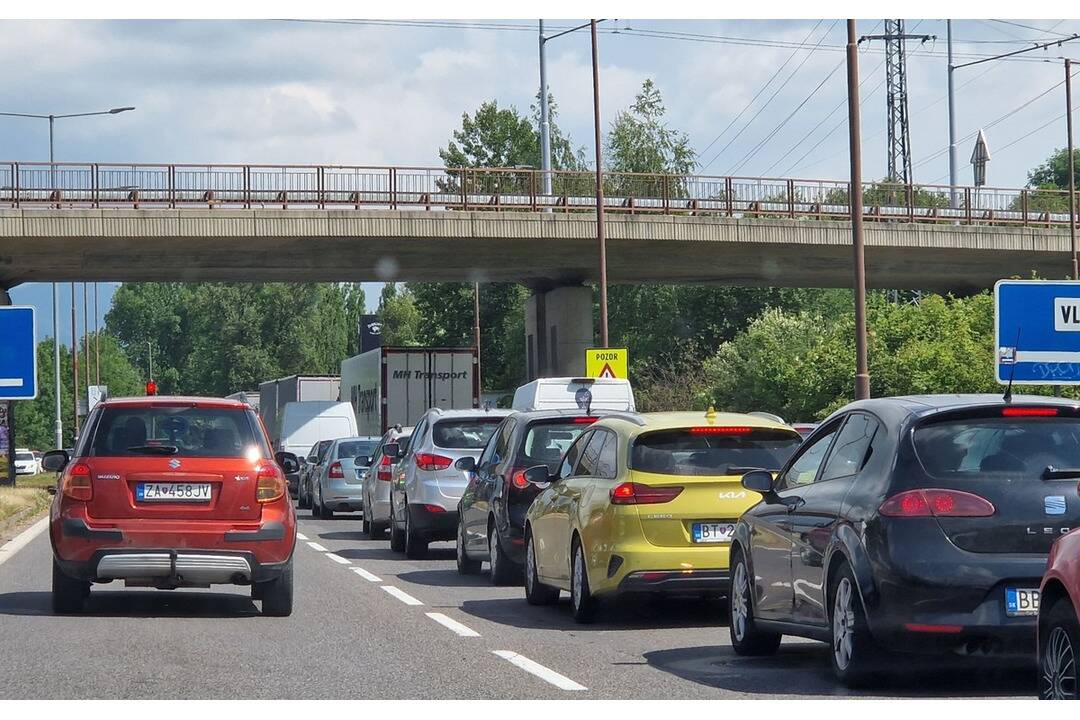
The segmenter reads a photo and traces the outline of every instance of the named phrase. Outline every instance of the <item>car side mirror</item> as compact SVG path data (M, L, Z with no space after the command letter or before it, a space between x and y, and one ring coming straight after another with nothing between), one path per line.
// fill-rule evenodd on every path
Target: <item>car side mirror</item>
M546 487L552 480L551 475L546 465L536 465L525 470L523 474L526 481L533 485Z
M299 461L296 455L291 452L280 451L274 454L275 460L285 474L296 474L299 470Z
M744 488L765 495L769 495L773 493L773 474L766 470L752 470L742 475L741 483Z
M456 469L464 472L474 472L477 468L476 459L470 456L464 456L455 461L454 466Z
M364 468L368 467L371 463L371 457L367 455L361 455L354 458L354 463L355 467L360 468Z
M53 450L45 453L42 459L42 466L45 471L56 472L61 472L71 459L66 450Z

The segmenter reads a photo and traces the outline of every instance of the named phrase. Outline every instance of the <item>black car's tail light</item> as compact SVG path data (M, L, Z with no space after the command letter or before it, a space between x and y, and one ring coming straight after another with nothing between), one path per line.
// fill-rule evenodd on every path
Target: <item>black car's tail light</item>
M888 498L879 508L880 514L889 517L986 517L994 515L996 510L991 502L975 494L957 490L932 488L905 491Z
M614 487L610 492L611 503L617 505L648 504L656 504L669 502L677 497L682 492L684 488L680 486L667 486L655 487L637 483L627 482Z

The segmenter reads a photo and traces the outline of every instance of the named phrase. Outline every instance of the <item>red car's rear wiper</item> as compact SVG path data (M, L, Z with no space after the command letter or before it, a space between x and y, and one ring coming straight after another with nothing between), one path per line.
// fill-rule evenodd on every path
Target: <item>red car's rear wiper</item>
M173 455L179 452L179 447L171 445L141 445L126 448L130 452L145 454Z
M1080 478L1080 468L1056 468L1051 465L1045 468L1042 474L1042 479L1046 480L1057 479L1063 479Z

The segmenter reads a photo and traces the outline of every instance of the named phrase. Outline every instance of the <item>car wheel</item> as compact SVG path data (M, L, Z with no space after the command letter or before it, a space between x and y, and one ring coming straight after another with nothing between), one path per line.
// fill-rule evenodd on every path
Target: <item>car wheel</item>
M465 539L463 522L459 521L456 542L456 556L458 572L463 575L475 575L479 573L483 562L469 558L465 549Z
M597 607L597 600L592 594L589 584L583 549L580 540L575 540L573 546L573 556L571 572L571 600L574 620L580 623L590 623L595 620Z
M831 634L831 645L830 660L835 675L842 684L852 688L864 686L870 681L877 668L880 654L871 637L855 579L849 567L845 564L833 575L828 596L831 601L831 610L829 618Z
M361 530L363 534L367 535L369 539L373 539L372 525L369 519L367 512L363 512L362 521L362 526Z
M305 484L301 483L298 489L298 505L300 509L309 509L311 504L309 498L305 492L304 494L304 485Z
M253 588L253 593L258 592L262 599L262 615L283 617L291 615L293 606L293 563L291 558L286 564L284 569L280 575L274 579L256 584L261 587Z
M404 540L406 557L410 559L421 559L426 557L428 549L428 542L413 526L411 521L407 503L406 503Z
M500 586L510 585L518 581L520 576L520 570L506 554L503 548L498 532L493 521L489 525L489 557L490 579L493 585Z
M59 614L73 614L82 612L84 603L90 592L90 582L80 581L66 575L54 558L52 572L52 604L53 612Z
M391 513L390 528L390 547L392 551L399 552L404 552L405 548L405 534L403 530L399 528Z
M729 628L732 646L737 654L746 656L769 655L776 652L781 642L781 635L762 631L757 626L753 616L752 595L752 582L746 561L741 550L736 550L733 565L732 581L728 604L729 610Z
M1069 699L1078 699L1078 680L1080 676L1077 665L1080 660L1080 624L1077 620L1076 613L1067 597L1061 598L1052 605L1047 614L1044 628L1040 631L1039 654L1040 681L1039 688L1039 698L1046 700Z
M560 592L558 588L554 588L541 583L538 576L534 544L531 533L527 534L526 546L525 591L527 602L532 605L549 605L555 603L558 599Z
M318 502L318 498L313 494L310 501L311 515L313 518L318 519L322 517L322 510Z

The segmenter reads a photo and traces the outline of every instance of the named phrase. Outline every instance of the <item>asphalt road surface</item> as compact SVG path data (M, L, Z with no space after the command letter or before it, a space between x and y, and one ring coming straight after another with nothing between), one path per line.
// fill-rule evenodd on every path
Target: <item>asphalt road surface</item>
M164 591L95 585L83 616L61 617L50 614L51 549L45 532L0 564L0 667L5 668L0 699L141 698L523 699L648 698L688 699L867 695L883 697L1031 697L1035 694L1034 668L897 663L895 678L873 692L849 692L832 681L824 644L791 639L772 658L740 658L731 650L721 601L631 599L605 605L596 625L576 625L565 593L556 607L529 607L520 587L492 587L486 574L465 578L456 572L453 543L434 543L428 560L411 561L361 534L358 514L318 521L302 510L295 559L296 600L291 618L262 618L246 587Z

